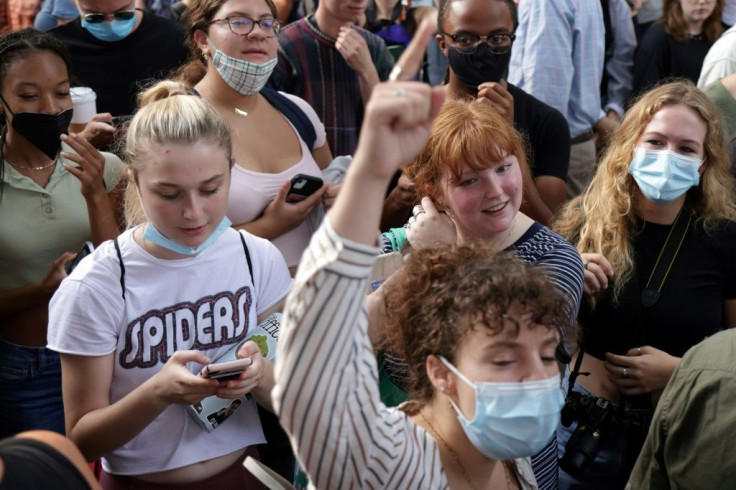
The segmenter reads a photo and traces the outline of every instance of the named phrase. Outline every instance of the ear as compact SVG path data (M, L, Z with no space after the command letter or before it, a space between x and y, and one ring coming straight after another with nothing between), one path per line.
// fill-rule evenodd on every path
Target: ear
M209 53L209 43L207 38L207 34L201 29L197 29L192 36L194 40L201 52L203 57L207 57Z
M445 41L443 36L440 34L435 35L435 40L440 48L442 52L446 57L448 56L448 52L447 45Z
M450 374L450 371L438 357L433 355L429 355L426 360L426 371L431 384L432 383L434 394L441 393L447 396L456 396L456 385L453 378Z
M701 178L706 170L708 169L709 165L709 163L706 156L703 162L698 169L698 172Z

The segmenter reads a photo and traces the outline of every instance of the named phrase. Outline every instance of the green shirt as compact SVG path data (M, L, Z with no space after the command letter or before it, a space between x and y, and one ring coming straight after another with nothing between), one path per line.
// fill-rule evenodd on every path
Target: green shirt
M0 200L0 290L15 289L42 279L47 275L53 262L65 252L77 252L84 242L92 239L86 202L81 193L81 182L58 162L45 189L31 179L21 174L4 160L2 187L2 196ZM103 153L105 158L104 181L108 192L115 188L124 174L125 167L121 160L113 154ZM70 147L63 145L63 151L74 153ZM61 159L64 164L77 165L69 160Z
M736 484L736 451L733 446L736 435L736 330L729 330L715 335L696 345L686 353L665 389L656 410L648 436L626 488L635 490L644 489L718 489L733 488Z

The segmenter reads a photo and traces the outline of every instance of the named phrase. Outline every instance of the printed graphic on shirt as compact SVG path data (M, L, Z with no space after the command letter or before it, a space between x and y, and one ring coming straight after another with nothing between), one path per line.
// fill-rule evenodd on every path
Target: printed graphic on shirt
M151 310L130 322L124 333L125 346L120 355L119 364L125 369L150 367L160 363L165 363L177 350L205 350L238 342L246 336L249 315L252 304L252 294L249 286L239 289L236 293L224 292L201 298L196 303L184 302L161 309Z

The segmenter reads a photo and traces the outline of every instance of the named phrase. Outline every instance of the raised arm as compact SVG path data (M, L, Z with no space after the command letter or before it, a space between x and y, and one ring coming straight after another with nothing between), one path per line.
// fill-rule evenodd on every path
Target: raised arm
M442 104L443 92L418 83L396 82L377 85L369 102L357 152L335 204L322 228L318 231L304 254L292 293L288 298L278 348L274 404L281 422L297 448L300 461L304 464L312 482L318 488L343 488L362 484L376 488L392 487L390 480L397 477L384 463L389 458L392 464L404 464L405 450L395 433L401 428L399 415L388 411L380 404L375 360L366 331L364 288L375 261L378 227L386 188L398 165L409 161L420 149L427 137L432 118ZM432 32L431 24L422 26L407 54L400 62L406 74L415 73Z

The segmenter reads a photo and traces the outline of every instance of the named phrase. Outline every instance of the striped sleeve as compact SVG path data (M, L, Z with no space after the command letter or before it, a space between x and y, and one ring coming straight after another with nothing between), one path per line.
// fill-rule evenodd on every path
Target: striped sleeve
M320 489L383 488L446 488L447 484L434 440L401 411L386 408L380 401L375 357L368 337L364 305L364 291L377 255L377 249L339 238L326 219L304 253L293 290L288 297L279 342L276 369L276 385L273 391L274 404L282 425L288 433L301 465L308 473L311 485Z

